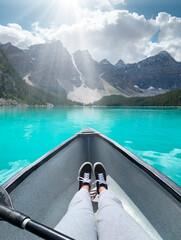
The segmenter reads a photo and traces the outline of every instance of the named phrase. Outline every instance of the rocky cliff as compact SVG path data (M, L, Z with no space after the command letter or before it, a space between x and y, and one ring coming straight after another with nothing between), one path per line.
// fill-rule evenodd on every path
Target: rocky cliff
M74 103L68 100L64 97L47 90L35 86L31 86L25 82L15 69L11 65L6 57L3 52L2 53L0 49L0 106L23 106L27 104L28 105L73 105ZM16 52L13 51L13 55L17 58Z

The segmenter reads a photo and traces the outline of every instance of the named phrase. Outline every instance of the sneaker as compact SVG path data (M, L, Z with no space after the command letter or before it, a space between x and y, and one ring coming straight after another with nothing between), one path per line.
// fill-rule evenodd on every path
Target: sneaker
M80 190L82 186L87 185L88 185L90 190L91 185L91 178L92 168L92 164L89 162L85 162L80 168L78 173L79 189Z
M97 188L97 192L99 195L99 189L101 186L106 188L107 189L108 189L108 185L106 181L106 172L105 168L103 164L99 162L98 162L94 164L94 173L96 181L95 180Z

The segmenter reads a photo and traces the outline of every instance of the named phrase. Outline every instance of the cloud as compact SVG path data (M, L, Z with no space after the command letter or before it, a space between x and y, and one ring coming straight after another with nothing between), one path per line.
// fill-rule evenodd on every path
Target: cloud
M130 13L124 10L113 10L115 11L105 12L99 11L89 12L85 17L81 18L81 21L71 26L62 26L58 29L56 38L61 40L66 47L73 52L79 49L89 49L91 53L96 58L100 60L105 57L114 62L121 58L127 62L132 62L137 61L143 58L144 54L142 52L138 52L138 46L146 42L157 32L158 28L156 25L151 22L146 20L144 16L140 16L135 13Z
M165 50L169 52L177 61L181 61L181 57L180 53L181 49L181 18L173 16L167 13L163 12L160 12L154 21L153 19L149 20L158 28L158 42L153 43L150 41L146 42L143 46L139 48L139 52L142 48L142 50L146 56L149 56L154 55L158 53L163 50Z
M9 24L5 26L0 25L0 42L4 43L9 41L13 44L19 47L24 48L30 45L55 40L61 40L64 46L71 52L73 52L79 49L88 49L94 58L99 61L104 58L106 58L114 63L120 59L130 63L139 61L149 56L154 55L163 50L168 51L176 60L181 61L181 56L179 53L181 50L181 18L171 16L170 14L161 12L155 19L146 19L143 15L139 15L136 13L131 13L125 10L116 10L106 11L96 10L92 11L86 8L82 9L79 8L77 21L71 25L62 25L58 27L41 28L38 23L33 23L31 31L23 30L19 24ZM151 39L156 33L158 36L158 42L152 42ZM124 1L109 1L109 3L119 3ZM94 7L96 3L101 3L101 1L93 1Z
M159 46L168 51L178 60L180 61L181 59L180 53L181 51L181 18L176 17L169 15L171 14L163 13L159 13L157 17L155 23L159 26L160 30L159 36L158 38L159 42Z
M33 44L36 44L44 42L44 41L35 31L35 33L25 30L23 30L21 26L15 23L10 23L6 26L4 26L0 25L0 42L3 43L11 42L14 45L20 48L25 48Z
M78 49L89 49L91 53L96 59L107 58L113 62L117 61L118 59L122 59L126 62L136 62L145 58L159 53L160 51L165 50L169 52L176 60L181 61L181 55L179 54L181 50L181 18L179 18L163 12L159 13L156 19L147 19L142 15L140 15L123 10L115 10L104 12L99 10L94 12L88 11L82 15L79 22L69 27L67 26L63 26L59 28L56 37L62 41L64 45L68 47L72 52ZM151 39L158 32L158 42L152 42Z

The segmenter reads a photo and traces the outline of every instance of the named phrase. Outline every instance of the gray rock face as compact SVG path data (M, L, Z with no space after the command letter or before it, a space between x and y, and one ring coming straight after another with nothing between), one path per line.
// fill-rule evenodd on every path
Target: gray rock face
M57 91L59 87L63 87L66 91L73 90L73 86L79 87L81 83L78 72L72 62L71 56L67 50L63 46L59 40L57 42L31 46L28 51L29 56L34 60L31 71L30 80L39 86L50 89L54 91Z
M0 98L0 106L27 106L27 105L22 103L15 100L9 99Z
M106 59L104 59L98 63L101 65L105 65L108 66L109 65L113 65Z
M32 60L30 56L24 51L12 45L10 44L12 43L6 43L8 44L4 44L0 45L0 49L2 49L11 64L22 77L23 77L31 70L32 66Z
M82 78L83 84L92 89L103 89L103 85L99 78L100 75L99 70L99 66L98 62L94 61L88 51L78 51L73 54L73 55L75 63L78 69L81 73L82 74Z
M124 68L126 65L123 60L120 59L115 65L117 68Z

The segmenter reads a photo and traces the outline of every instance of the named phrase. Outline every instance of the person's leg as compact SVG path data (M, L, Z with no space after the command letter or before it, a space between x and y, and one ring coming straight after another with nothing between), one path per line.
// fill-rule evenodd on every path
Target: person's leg
M107 190L108 186L106 180L106 171L103 165L99 162L94 165L94 172L96 180L97 190L99 197L97 221L97 225L98 235L99 240L152 240L144 231L141 227L124 209L120 200L115 197L112 193Z
M60 222L55 228L58 231L78 240L96 240L97 238L97 232L96 223L94 215L91 201L89 191L84 188L83 188L77 192L70 203L68 210L66 214Z
M90 187L91 179L92 166L91 163L84 163L81 167L78 174L79 186L79 190L74 196L72 200L69 205L68 210L66 214L60 222L55 228L58 231L77 240L96 240L97 238L97 228L92 205L90 196L89 191Z
M145 232L141 227L124 209L120 200L109 191L105 189L100 193L99 200L99 208L97 222L98 234L99 240L151 240L151 238Z

